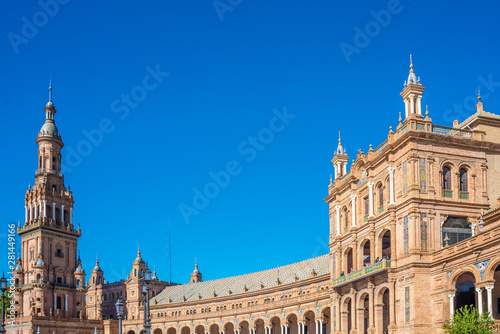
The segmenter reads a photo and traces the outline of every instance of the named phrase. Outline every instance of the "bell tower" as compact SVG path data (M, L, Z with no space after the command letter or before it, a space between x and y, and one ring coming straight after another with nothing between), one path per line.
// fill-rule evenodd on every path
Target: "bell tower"
M412 57L410 54L410 69L407 81L404 82L404 89L400 94L402 97L405 104L405 120L412 117L419 117L423 118L422 111L421 100L425 87L420 82L420 78L416 76L413 68Z
M21 257L16 268L16 276L24 285L18 292L22 301L21 316L51 316L68 319L82 317L85 303L85 274L77 257L77 242L81 234L80 228L75 229L73 223L73 208L74 202L72 192L66 188L61 170L61 150L64 145L54 119L56 112L52 99L52 84L49 88L49 101L45 107L45 121L38 134L36 141L38 145L38 168L35 172L35 181L33 187L29 186L25 198L25 220L23 226L18 226L18 233L21 238Z

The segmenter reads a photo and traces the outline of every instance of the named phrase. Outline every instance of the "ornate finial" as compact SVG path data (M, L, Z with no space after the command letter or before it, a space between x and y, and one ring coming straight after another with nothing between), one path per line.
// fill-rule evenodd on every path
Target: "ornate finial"
M68 186L68 191L71 191L71 187L69 183Z
M332 184L332 174L330 174L330 184Z
M339 130L339 137L338 142L341 143L341 135Z
M78 250L78 260L80 260L80 250Z
M96 266L100 265L99 264L98 258L98 254L96 254Z
M140 257L141 255L140 249L140 245L138 242L138 249L137 256Z
M413 69L412 56L410 53L410 68Z
M399 112L399 116L398 121L400 124L402 120L401 116L401 112Z
M389 127L390 129L391 134L393 131L393 127L392 126Z
M427 104L426 106L426 110L425 115L428 116L429 115L428 106Z
M199 269L198 268L197 259L195 256L195 270Z
M50 77L49 90L49 102L52 102L52 88L51 79Z
M477 98L478 102L481 102L480 90L479 89Z
M369 150L373 150L372 145L373 144L369 144Z

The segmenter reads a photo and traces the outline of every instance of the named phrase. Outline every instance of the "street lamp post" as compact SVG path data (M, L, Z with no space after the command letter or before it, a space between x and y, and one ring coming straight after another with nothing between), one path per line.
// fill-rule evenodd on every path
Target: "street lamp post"
M145 296L144 311L144 323L143 328L144 326L143 334L150 334L151 327L150 320L149 315L150 317L149 310L149 284L151 280L151 271L147 267L144 272L144 276L143 285L142 284L143 291L142 291Z
M5 334L6 331L4 326L5 316L5 306L4 302L5 296L5 292L7 289L7 280L4 276L4 272L0 281L0 289L2 292L2 320L0 330L0 334Z
M119 322L119 334L122 334L122 323L123 307L123 303L121 299L120 297L115 304L116 308L117 315Z

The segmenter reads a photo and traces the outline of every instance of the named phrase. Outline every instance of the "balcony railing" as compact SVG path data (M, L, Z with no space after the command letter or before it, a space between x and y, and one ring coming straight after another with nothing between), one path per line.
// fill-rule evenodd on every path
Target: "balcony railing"
M384 208L385 207L381 206L378 208L378 212L380 213L383 212Z
M376 272L386 270L387 268L391 268L391 261L386 259L383 259L383 260L372 265L367 267L364 267L361 269L338 278L333 280L332 283L335 286L354 279L370 274L372 274Z
M460 194L460 198L463 199L469 199L469 193L467 192L461 191Z
M375 149L375 156L381 153L384 148L387 147L388 143L388 142L387 138L380 146Z
M35 171L35 175L39 174L40 173L52 173L58 175L62 177L63 175L62 173L54 169L50 169L42 168L43 169L38 169Z
M472 138L472 132L470 131L446 127L442 126L434 125L432 127L432 132L441 134L450 135L468 138Z
M443 195L445 197L453 197L453 191L449 190L444 190Z

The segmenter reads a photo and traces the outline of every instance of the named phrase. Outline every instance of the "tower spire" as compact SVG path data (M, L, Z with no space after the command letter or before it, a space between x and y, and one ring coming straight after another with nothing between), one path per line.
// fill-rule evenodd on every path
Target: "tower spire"
M51 79L50 77L49 88L49 103L52 103L52 86Z

